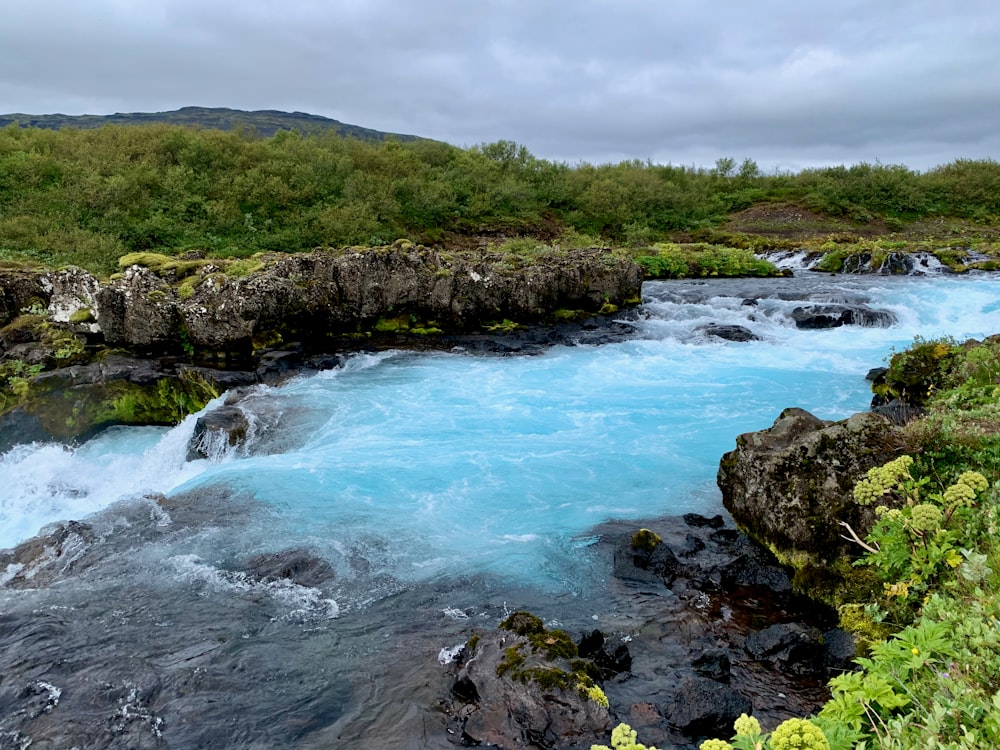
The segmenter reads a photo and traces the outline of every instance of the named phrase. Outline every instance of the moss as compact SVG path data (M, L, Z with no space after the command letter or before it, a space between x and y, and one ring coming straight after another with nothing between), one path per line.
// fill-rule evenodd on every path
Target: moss
M560 323L579 321L588 318L591 313L585 310L579 309L569 309L561 308L554 311L551 316L554 321Z
M507 648L503 659L497 664L496 671L498 678L510 673L513 679L517 679L517 677L522 671L521 669L525 663L526 657L521 652L522 644Z
M479 634L473 634L469 639L466 644L466 648L469 654L474 654L480 638Z
M195 290L201 282L202 278L198 276L190 276L183 281L177 288L177 294L180 300L186 300L192 297Z
M94 316L92 310L89 308L80 308L69 315L69 322L73 324L81 324L90 322L94 320Z
M652 551L662 542L662 538L654 532L645 528L641 528L631 537L631 546L633 550L639 550Z
M609 302L605 302L599 310L599 313L603 315L608 315L616 313L619 311L619 307Z
M389 318L379 318L373 329L378 332L389 333L409 332L412 323L411 316L407 314L403 314Z
M492 333L510 333L525 327L508 319L504 319L500 322L488 322L482 325L484 329Z
M528 639L532 647L533 651L542 653L546 658L553 659L561 658L572 659L578 657L578 648L569 636L562 630L554 629L540 632L527 634Z
M523 683L534 682L544 690L559 689L564 690L575 684L575 680L571 674L555 667L532 667L518 672L513 678Z
M893 632L892 628L884 622L877 622L867 613L864 605L853 603L838 606L839 626L854 637L859 653L867 652L871 646L888 638Z
M545 632L544 624L540 618L526 611L516 611L499 624L499 628L511 631L519 635L526 636L543 633Z

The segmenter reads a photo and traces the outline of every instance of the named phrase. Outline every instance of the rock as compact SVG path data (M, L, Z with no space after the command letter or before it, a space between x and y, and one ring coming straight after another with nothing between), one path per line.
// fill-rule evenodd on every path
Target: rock
M757 341L761 339L749 329L743 326L737 325L727 325L709 324L698 329L707 335L735 342Z
M245 561L242 568L251 578L263 581L281 581L286 580L301 586L316 587L335 578L335 572L330 563L307 550L301 549L288 549L280 552L256 555Z
M742 713L751 713L753 708L750 701L727 686L698 675L691 675L682 680L675 691L672 701L665 705L663 713L674 727L691 738L724 737L731 735L733 723Z
M669 584L675 577L678 565L677 558L669 547L656 535L642 528L632 536L622 539L616 546L614 554L613 573L616 577L644 582Z
M799 573L807 566L826 566L859 551L841 536L840 521L848 523L862 538L875 519L872 509L855 504L852 494L854 484L870 469L895 457L900 440L896 429L883 416L865 412L836 423L821 420L801 409L794 408L783 411L770 429L738 436L736 449L722 456L718 477L724 505L742 531L777 554L782 562L794 565Z
M692 665L695 671L701 676L720 683L728 683L731 675L731 662L728 652L723 649L706 649L702 654L693 660Z
M826 648L825 653L824 664L828 671L840 672L852 670L857 668L853 661L857 656L857 645L853 636L848 632L841 629L835 629L823 633L822 639Z
M589 697L580 687L579 678L566 658L550 658L534 647L528 637L503 628L479 637L467 646L446 707L454 732L465 745L487 745L505 748L589 748L592 744L605 741L611 727L611 718L607 708Z
M186 456L187 461L211 458L228 449L245 444L250 424L245 413L237 405L223 405L199 417L196 422L193 433L190 439Z
M630 671L632 664L632 658L626 643L621 643L616 646L611 646L602 632L595 629L589 634L583 636L577 643L580 658L589 659L597 665L601 672L602 677L606 679L618 674Z
M768 550L745 537L741 537L736 542L733 549L733 558L722 568L722 582L726 587L762 586L774 592L786 592L791 590L791 580L788 572Z
M895 315L889 311L872 309L862 305L837 305L830 304L801 306L793 309L791 317L799 329L821 329L838 327L846 325L857 325L865 327L889 327L897 322Z
M697 528L707 527L715 529L721 529L724 525L724 520L722 516L718 514L710 518L696 513L687 513L682 516L684 522L689 526Z
M360 331L396 333L433 329L460 333L505 320L537 324L561 308L596 313L609 304L619 308L639 301L642 271L632 260L599 249L581 250L541 258L521 267L501 255L458 255L447 259L433 250L397 244L383 248L341 251L322 250L292 255L270 254L263 259L261 269L241 278L204 268L190 295L181 300L173 286L146 267L132 266L98 291L96 317L107 343L145 351L180 351L182 346L238 359L279 340L294 340L316 347L333 335L356 334Z
M821 640L821 632L817 629L795 623L778 623L748 636L744 645L746 651L753 659L766 662L782 671L801 675L821 673L825 667L826 650Z

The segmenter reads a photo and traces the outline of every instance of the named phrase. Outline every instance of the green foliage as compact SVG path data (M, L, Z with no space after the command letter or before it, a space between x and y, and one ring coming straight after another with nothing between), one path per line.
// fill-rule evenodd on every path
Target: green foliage
M647 278L723 277L770 276L781 275L771 263L760 258L748 249L711 245L706 243L682 245L671 243L658 243L652 249L656 251L654 255L644 254L636 257L636 262L643 267Z
M562 237L544 242L566 248L586 238L587 244L616 243L646 249L680 231L694 233L720 224L729 212L762 202L782 200L844 218L841 223L876 217L895 218L898 223L922 217L957 216L988 224L1000 216L1000 166L991 161L959 161L923 175L894 165L862 165L807 171L797 175L763 175L751 160L721 159L714 170L631 161L614 164L570 166L536 159L523 147L506 140L465 149L428 141L346 139L334 132L278 133L266 139L248 130L219 131L159 123L56 131L14 127L0 129L0 258L38 262L51 266L76 264L98 273L114 273L123 254L149 252L173 257L195 249L213 258L246 258L263 251L303 251L319 246L380 245L395 237L446 239L458 235ZM707 259L691 275L726 275L725 258ZM535 240L516 241L511 251L531 254ZM677 268L652 269L660 277L689 273Z
M943 387L958 350L956 343L949 338L927 340L917 337L912 345L906 349L891 356L888 369L878 383L874 384L872 390L878 395L889 398L898 398L914 406L919 406L925 404L933 392Z
M628 724L621 723L612 730L611 737L611 748L603 745L592 745L590 750L657 750L654 746L647 747L637 741L637 732L631 728Z

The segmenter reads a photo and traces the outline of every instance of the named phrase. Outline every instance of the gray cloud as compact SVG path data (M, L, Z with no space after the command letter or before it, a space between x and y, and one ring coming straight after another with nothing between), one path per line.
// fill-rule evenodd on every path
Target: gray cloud
M0 32L0 111L90 113L163 110L188 105L301 110L368 127L424 135L464 146L504 138L524 143L536 155L570 162L645 159L678 164L710 164L720 156L751 157L767 169L879 160L926 168L957 158L1000 158L1000 11L993 0L954 0L950 3L890 0L797 0L578 0L574 3L521 0L142 0L7 0Z

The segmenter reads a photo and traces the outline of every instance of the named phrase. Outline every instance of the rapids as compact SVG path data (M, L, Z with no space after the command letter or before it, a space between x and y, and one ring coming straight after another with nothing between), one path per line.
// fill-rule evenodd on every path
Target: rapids
M43 656L68 649L87 670L111 664L120 706L165 662L193 661L192 696L200 669L227 706L160 717L156 698L130 711L143 732L175 740L171 747L320 747L336 738L411 736L409 747L437 746L411 739L415 726L433 724L422 701L434 702L422 666L402 666L390 656L405 644L436 665L437 650L461 643L471 626L491 627L511 608L533 608L550 620L641 628L638 618L607 603L607 560L593 550L604 522L722 511L714 479L718 461L739 433L768 427L783 407L801 406L826 419L842 418L869 405L867 371L918 336L982 337L1000 331L1000 279L988 276L938 277L825 276L803 273L793 279L647 282L632 338L603 346L558 346L536 356L474 356L461 352L356 354L342 368L294 378L280 387L255 387L240 404L253 426L245 446L216 450L208 460L184 460L196 415L174 428L113 428L81 446L25 444L0 455L0 547L12 547L52 522L73 518L92 523L99 542L62 581L27 589L0 588L0 613L11 623L43 610L53 630L0 646L41 650L29 671L59 689L70 679ZM306 549L333 567L333 581L315 589L252 580L240 571L247 557L291 548ZM888 328L798 329L788 314L805 302L863 304L893 313L898 323ZM232 699L238 681L216 675L221 663L255 680L273 672L283 698L260 686ZM760 339L737 343L706 334L706 324L742 325ZM168 495L166 510L142 498L151 492ZM194 728L198 722L217 722L211 733ZM0 733L16 731L0 719Z

